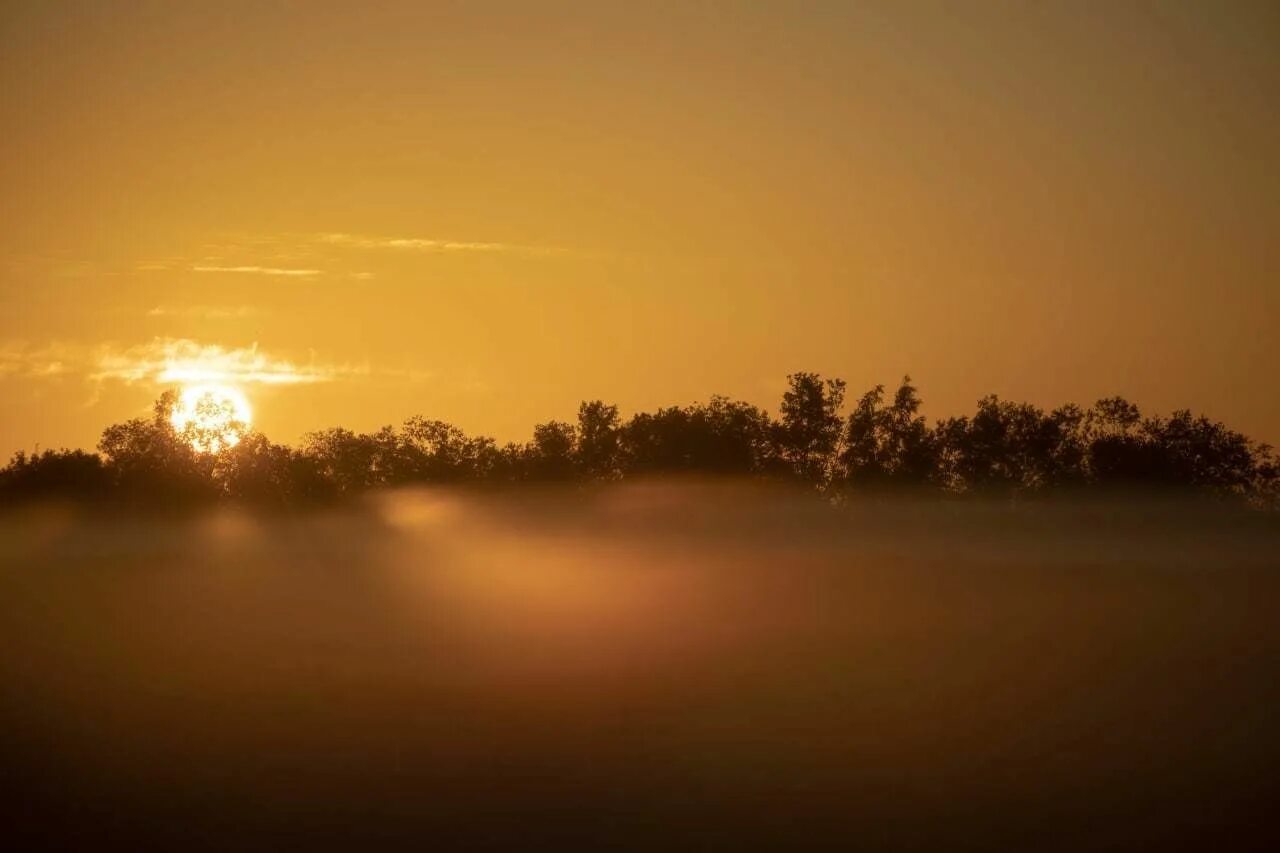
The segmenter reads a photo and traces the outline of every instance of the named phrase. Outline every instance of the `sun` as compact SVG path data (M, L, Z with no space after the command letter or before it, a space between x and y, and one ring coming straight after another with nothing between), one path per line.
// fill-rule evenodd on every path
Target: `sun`
M239 389L226 385L203 384L188 386L183 389L169 418L174 428L199 453L215 453L238 444L250 426L252 413L247 398Z

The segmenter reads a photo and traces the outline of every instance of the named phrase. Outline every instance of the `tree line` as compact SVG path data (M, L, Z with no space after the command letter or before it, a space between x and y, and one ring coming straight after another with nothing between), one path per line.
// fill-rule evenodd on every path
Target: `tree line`
M379 488L419 484L512 485L526 483L581 483L676 475L753 478L802 486L835 498L857 495L916 494L1009 498L1130 491L1168 491L1274 508L1280 505L1280 465L1271 449L1211 419L1181 409L1168 417L1144 416L1135 404L1114 396L1085 409L1072 404L1050 410L988 396L979 400L974 414L929 422L920 414L921 398L908 376L892 394L876 385L845 409L846 384L805 371L790 375L776 416L750 404L715 395L708 402L662 408L623 419L617 406L598 401L582 402L575 422L550 421L535 426L530 441L500 445L490 437L470 436L446 422L418 417L365 434L337 427L308 434L297 448L278 444L247 430L239 442L216 453L200 452L189 430L177 431L169 418L178 397L166 391L150 415L107 427L94 454L80 449L19 453L0 472L0 500L71 499L108 502L177 504L225 499L283 507L337 500Z

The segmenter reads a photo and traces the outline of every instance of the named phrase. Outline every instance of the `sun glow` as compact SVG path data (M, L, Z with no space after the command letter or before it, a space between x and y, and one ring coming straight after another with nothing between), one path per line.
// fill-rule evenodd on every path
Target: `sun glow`
M237 445L250 426L252 414L247 398L239 389L228 385L202 384L188 386L183 389L171 414L171 422L176 431L188 441L197 452L214 453Z

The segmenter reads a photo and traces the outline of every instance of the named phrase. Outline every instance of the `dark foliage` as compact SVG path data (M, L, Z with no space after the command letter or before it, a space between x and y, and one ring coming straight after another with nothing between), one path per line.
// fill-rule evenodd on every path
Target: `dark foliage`
M714 396L708 404L664 408L653 414L641 413L633 417L622 430L622 457L627 474L672 474L745 475L766 473L774 457L771 442L771 423L766 413L748 404Z
M10 500L25 500L59 498L73 498L96 500L107 496L111 492L112 478L111 473L100 456L83 451L62 449L36 452L29 455L20 451L12 459L8 466L0 470L0 495Z
M176 395L169 391L157 401L151 416L107 427L94 455L76 449L17 454L0 473L0 498L10 502L51 499L183 505L222 498L280 508L338 499L376 488L412 484L502 484L586 482L659 475L742 476L789 482L833 496L903 493L1028 499L1040 496L1167 491L1273 508L1280 504L1280 468L1272 451L1215 421L1184 410L1167 417L1143 416L1136 405L1114 396L1085 409L1070 404L1047 412L1033 405L984 397L973 414L927 423L916 388L907 377L890 398L882 385L863 394L847 416L842 415L846 383L811 373L791 374L776 419L753 405L716 396L706 403L664 408L622 420L617 407L598 400L581 404L576 424L551 420L535 427L531 442L498 446L491 438L470 436L445 422L419 417L366 434L337 427L309 434L298 449L275 444L251 430L234 446L217 453L202 453L169 422Z

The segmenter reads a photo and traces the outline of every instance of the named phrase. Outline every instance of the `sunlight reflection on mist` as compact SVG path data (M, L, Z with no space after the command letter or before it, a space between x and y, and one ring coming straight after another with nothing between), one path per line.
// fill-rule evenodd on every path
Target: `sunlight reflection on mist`
M694 566L660 542L623 539L614 532L547 525L547 514L569 510L511 503L493 506L427 491L398 493L377 502L378 514L396 531L396 557L383 566L392 585L390 598L408 620L421 619L426 629L441 610L474 639L475 665L550 673L642 666L705 643L719 621L708 609L706 566Z
M647 485L587 492L488 494L428 490L381 495L357 507L267 517L229 508L195 516L83 516L55 509L0 518L0 747L40 808L56 810L66 795L135 817L132 826L286 826L306 843L369 828L473 841L474 820L500 810L493 837L521 847L523 815L567 812L599 842L623 824L641 849L646 831L722 821L729 837L750 838L802 822L840 828L873 820L913 833L923 813L985 828L998 815L1042 815L1060 800L1101 822L1125 796L1144 820L1162 821L1230 788L1247 791L1280 757L1280 738L1232 739L1216 732L1263 731L1276 701L1274 612L1280 532L1255 518L1084 507L1018 511L937 504L872 504L834 508L808 497L724 484Z

